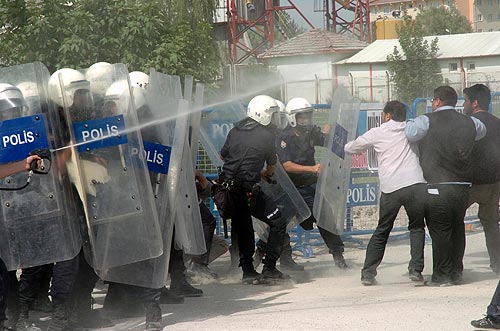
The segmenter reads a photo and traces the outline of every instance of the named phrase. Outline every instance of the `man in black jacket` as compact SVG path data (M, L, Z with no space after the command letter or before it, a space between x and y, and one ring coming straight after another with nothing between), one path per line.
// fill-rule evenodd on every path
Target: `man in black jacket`
M491 96L489 88L482 84L477 84L463 90L464 94L464 111L468 114L478 119L486 126L487 130L485 138L476 143L472 153L473 167L473 175L472 186L468 206L476 202L479 206L478 215L484 230L487 249L490 259L490 267L495 273L500 274L500 234L498 204L500 196L500 119L488 112Z
M455 111L455 107L458 97L456 91L449 86L442 86L435 89L432 101L432 113L420 116L413 120L408 121L405 131L408 141L418 141L420 156L420 162L427 185L427 200L426 221L433 242L432 246L433 254L433 273L431 281L426 284L432 286L444 286L455 285L461 282L462 278L465 243L464 217L466 212L473 175L472 153L475 141L484 137L486 129L483 123L475 118L466 116Z

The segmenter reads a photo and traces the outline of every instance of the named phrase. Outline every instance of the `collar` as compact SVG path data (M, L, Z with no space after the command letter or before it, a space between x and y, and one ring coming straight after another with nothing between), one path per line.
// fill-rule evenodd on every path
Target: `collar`
M447 105L446 106L442 106L438 108L433 112L436 112L446 110L455 110L455 107Z

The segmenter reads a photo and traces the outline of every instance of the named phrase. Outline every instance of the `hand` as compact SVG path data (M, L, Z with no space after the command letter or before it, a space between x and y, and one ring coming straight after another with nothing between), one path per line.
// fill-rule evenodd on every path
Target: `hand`
M312 167L312 172L313 172L317 175L319 175L321 171L321 166L319 163L313 166Z
M31 164L33 161L37 161L36 164L37 164L37 168L40 168L42 164L42 159L40 156L36 155L32 155L28 157L27 156L25 166L25 170L28 171L32 170L31 165Z
M324 124L321 131L324 134L329 134L329 133L331 129L331 125L329 124Z

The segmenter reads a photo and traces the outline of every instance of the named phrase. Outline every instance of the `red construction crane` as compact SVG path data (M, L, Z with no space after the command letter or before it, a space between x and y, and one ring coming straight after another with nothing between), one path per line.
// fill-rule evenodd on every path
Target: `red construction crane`
M287 5L280 5L280 0L225 0L225 4L227 12L227 35L228 43L232 64L240 64L252 56L256 56L266 49L274 46L274 36L275 28L284 34L283 28L280 24L281 12L288 10L295 10L307 23L313 29L313 25L291 0L281 0Z

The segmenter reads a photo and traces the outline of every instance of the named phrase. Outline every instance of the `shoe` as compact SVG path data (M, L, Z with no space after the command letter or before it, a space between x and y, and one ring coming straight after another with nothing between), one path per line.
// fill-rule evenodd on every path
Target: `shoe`
M262 277L267 280L285 280L290 279L290 276L285 274L280 271L274 266L268 266L264 265L262 272Z
M31 308L31 310L36 311L38 311L46 313L52 313L53 311L53 307L51 302L49 298L47 297L41 297L41 296L36 299Z
M470 322L473 327L487 329L500 329L500 319L497 319L491 316L488 316L488 315L483 318L478 320L474 320Z
M304 271L304 267L303 266L298 264L293 260L291 256L286 257L280 258L280 266L283 268L293 271Z
M196 275L194 276L199 276L208 278L217 279L218 278L218 274L210 269L207 265L194 262L191 266L191 271Z
M166 288L162 288L161 293L160 300L160 304L183 304L184 302L184 296L182 296L175 294L170 290Z
M243 275L242 279L242 283L246 285L256 285L260 283L261 278L261 274L255 271L255 270L252 264L247 264L249 265L242 265Z
M412 281L416 282L420 282L424 281L424 279L421 272L413 270L409 270L409 279Z
M377 283L376 279L373 277L362 277L361 280L362 285L366 286L370 286L378 284Z
M340 269L347 269L348 267L348 266L345 260L342 252L338 252L340 253L333 253L333 258L336 266Z
M184 279L179 282L171 283L170 288L171 291L175 294L180 296L189 297L202 297L203 295L203 291L194 287L188 283L185 279Z
M462 272L458 273L453 273L451 277L451 281L453 284L454 285L461 285L463 282L463 276Z
M258 246L257 247L255 253L253 257L253 265L255 269L259 267L262 262L263 258L265 257L265 253L263 249Z
M146 305L146 321L145 330L152 331L159 331L163 330L161 323L162 323L162 316L161 309L158 303L154 302Z

